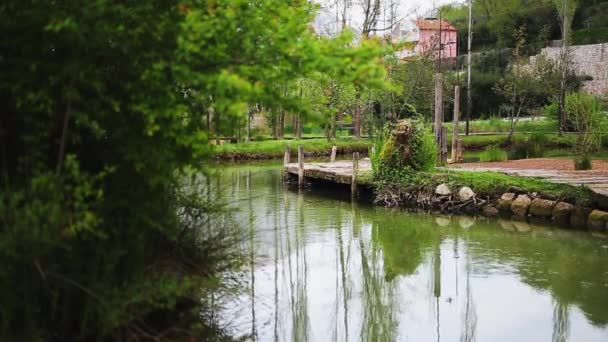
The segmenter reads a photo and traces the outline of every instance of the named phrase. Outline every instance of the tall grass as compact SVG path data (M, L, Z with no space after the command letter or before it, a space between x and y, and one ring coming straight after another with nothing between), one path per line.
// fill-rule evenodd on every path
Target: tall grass
M492 145L487 147L486 148L480 155L480 161L483 162L489 162L504 161L508 160L508 156L506 151L496 145Z
M379 158L386 139L386 134L381 131L377 131L372 141L372 145L370 146L369 153L372 169L373 174L377 174L378 172Z

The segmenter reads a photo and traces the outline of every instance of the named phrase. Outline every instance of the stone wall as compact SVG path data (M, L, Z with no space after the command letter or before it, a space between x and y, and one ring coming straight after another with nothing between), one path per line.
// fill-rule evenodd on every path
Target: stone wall
M608 42L602 44L598 44L571 46L569 49L572 63L572 67L578 76L589 76L594 79L583 83L583 90L596 95L601 95L608 94ZM545 56L554 61L558 61L561 51L561 47L548 47L541 50L540 54ZM538 56L534 56L530 58L530 65L535 65Z

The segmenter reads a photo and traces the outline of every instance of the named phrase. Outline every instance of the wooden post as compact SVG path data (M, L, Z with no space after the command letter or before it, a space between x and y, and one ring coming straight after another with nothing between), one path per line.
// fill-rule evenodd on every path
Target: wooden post
M460 162L459 163L464 161L463 156L464 146L464 142L462 139L458 139L457 144L458 144L458 148L457 153L458 151L456 162Z
M331 151L330 162L334 162L336 159L337 150L337 146L333 146Z
M357 189L356 178L358 173L359 167L358 160L359 162L359 152L354 152L353 155L353 169L351 183L351 191L352 195L356 195Z
M284 159L284 166L286 166L290 161L290 148L289 146L285 146Z
M441 73L435 73L435 108L434 127L436 146L440 149L437 160L440 164L442 160L441 153L442 142L441 141L442 136L441 134L441 130L443 119L443 81Z
M448 153L447 144L447 128L442 126L441 129L441 142L440 161L441 159L440 165L445 165L447 161L447 151Z
M454 102L453 125L452 148L451 155L451 159L452 163L457 162L458 158L458 140L459 126L460 104L460 87L455 85Z
M302 145L298 145L298 182L300 187L303 187L304 183L304 149Z
M374 156L375 156L376 152L376 148L374 144L373 146L372 144L370 152L370 156L369 156L370 158Z

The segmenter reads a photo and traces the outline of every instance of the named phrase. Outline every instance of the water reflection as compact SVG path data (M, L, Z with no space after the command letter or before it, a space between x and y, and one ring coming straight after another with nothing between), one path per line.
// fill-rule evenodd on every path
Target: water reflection
M250 166L224 169L211 184L236 208L246 236L246 247L250 257L248 268L248 289L222 313L237 334L256 341L508 341L608 341L608 242L579 233L508 221L491 221L462 217L437 217L369 207L350 201L347 193L343 199L336 189L292 191L283 186L280 167Z

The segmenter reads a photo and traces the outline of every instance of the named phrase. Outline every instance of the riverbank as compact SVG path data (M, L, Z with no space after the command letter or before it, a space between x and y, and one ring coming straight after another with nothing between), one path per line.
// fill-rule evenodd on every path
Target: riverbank
M431 173L420 173L403 182L378 182L373 180L371 174L364 174L359 178L362 186L366 187L373 193L372 198L374 204L389 207L402 207L422 209L441 214L464 214L508 218L517 221L544 222L565 228L588 229L603 233L607 231L608 215L603 209L608 209L602 201L598 201L594 193L587 188L564 184L558 184L535 178L510 175L497 172L479 172L445 170Z
M215 160L224 161L240 161L255 160L276 159L283 158L284 154L285 148L289 146L292 156L297 156L298 145L303 145L306 157L312 157L329 156L333 146L337 146L337 155L348 154L355 152L366 153L371 146L371 141L367 139L341 138L332 141L325 139L282 140L273 140L232 144L216 145L212 150L212 156Z
M332 141L325 139L308 139L296 140L292 139L255 141L244 143L228 143L214 146L211 153L212 158L219 161L239 161L260 160L283 159L285 147L289 145L292 156L297 156L297 146L303 145L307 157L314 157L329 156L333 145L338 146L337 155L345 155L355 152L366 153L372 144L370 139L356 139L349 137L343 137ZM480 135L460 136L464 143L465 152L471 152L480 151L489 146L495 145L506 146L507 134L489 134L487 135ZM546 139L541 146L543 150L559 148L570 148L574 136L547 135ZM519 133L514 136L513 142L507 147L527 146L529 134Z
M377 180L372 176L371 165L366 159L359 163L360 171L355 179L360 199L368 200L379 206L414 208L426 210L441 214L463 214L510 218L516 221L539 221L567 228L587 230L603 233L608 233L608 203L607 198L600 188L590 188L584 185L590 179L586 172L598 178L597 171L576 172L581 180L569 180L570 176L567 172L560 178L525 176L488 171L467 171L441 168L431 172L418 172L396 181ZM352 187L348 180L352 178L352 167L348 167L345 161L337 163L319 163L307 164L304 174L306 182L313 184L345 184ZM287 179L297 180L297 164L288 164L285 169Z

